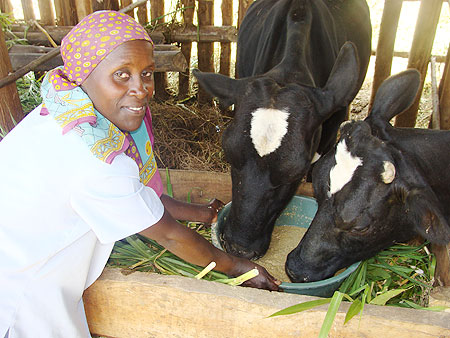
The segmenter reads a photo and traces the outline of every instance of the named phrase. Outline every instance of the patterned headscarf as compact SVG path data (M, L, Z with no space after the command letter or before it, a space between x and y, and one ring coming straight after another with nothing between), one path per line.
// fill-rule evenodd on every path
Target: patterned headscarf
M134 159L139 168L142 183L153 188L158 195L162 195L163 187L152 148L153 140L150 111L148 107L142 124L136 131L130 133L122 131L95 109L93 103L80 86L100 62L117 47L125 42L133 40L147 40L153 45L152 41L143 27L128 15L109 10L95 12L87 16L82 20L63 38L61 46L61 54L65 64L48 72L42 83L41 92L43 103L41 110L41 115L51 115L61 127L63 133L73 130L80 135L95 157L110 164L117 155L124 153Z
M67 90L76 86L80 86L97 65L110 53L121 44L128 41L142 39L148 41L153 45L153 42L143 27L131 17L123 13L106 10L104 11L98 11L88 15L77 24L63 39L61 45L61 55L64 62L63 68L58 72L56 72L51 80L54 84L55 90Z

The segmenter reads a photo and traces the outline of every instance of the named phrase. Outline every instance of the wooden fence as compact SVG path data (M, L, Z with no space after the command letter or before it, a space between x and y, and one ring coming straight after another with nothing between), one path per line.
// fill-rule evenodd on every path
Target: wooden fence
M21 0L26 24L14 25L12 31L18 37L26 37L29 43L37 45L51 46L49 35L58 45L62 38L78 20L93 11L104 9L122 10L133 16L144 25L151 23L147 26L152 39L158 44L176 44L190 65L192 43L197 41L198 69L205 71L214 71L214 61L213 42L220 42L220 74L234 76L231 72L231 43L236 42L238 28L252 0L239 0L237 25L233 27L233 0L222 0L221 4L222 26L214 26L214 0L180 0L176 7L182 14L182 22L166 22L164 0L135 1L129 0L38 0L40 15L40 21L36 22L31 0ZM431 52L439 18L444 0L422 0L411 49L406 56L409 60L408 67L418 68L424 80L431 60ZM393 56L402 55L394 51L394 45L401 8L404 1L421 1L419 0L385 0L385 4L376 54L375 72L373 82L373 94L384 79L390 75ZM439 56L438 61L446 62L445 70L438 89L435 93L436 99L431 126L435 128L450 129L450 100L449 57L450 56ZM414 105L396 120L396 126L414 126L421 94L419 94ZM155 96L161 99L168 98L166 73L157 73L155 77ZM179 74L178 97L183 99L189 95L189 69ZM0 0L0 11L9 13L12 9L10 0ZM198 95L200 104L209 101L208 96L200 90ZM0 110L0 126L6 117ZM197 25L194 24L194 13L197 13ZM0 81L5 74L0 72Z

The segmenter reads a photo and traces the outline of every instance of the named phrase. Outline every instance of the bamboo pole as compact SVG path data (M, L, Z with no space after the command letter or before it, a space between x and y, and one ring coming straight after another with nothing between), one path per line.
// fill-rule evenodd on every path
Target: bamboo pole
M376 52L375 68L372 86L372 90L370 99L369 110L370 111L377 91L382 82L391 74L392 61L394 53L394 46L402 4L403 0L386 0L384 5L381 23L380 26L379 37Z
M165 22L164 14L165 14L164 4L164 0L150 0L151 12L151 19L152 25L156 25L161 24ZM161 100L165 100L170 97L166 91L167 85L167 77L166 73L154 73L155 89L155 98Z
M446 61L443 74L439 86L439 101L441 129L450 130L450 44L449 46Z
M199 42L198 45L198 65L200 70L206 72L214 72L214 52L213 43ZM199 27L207 25L212 25L214 16L214 4L212 0L198 0L198 19ZM199 88L198 95L198 102L201 104L211 104L211 99L210 95L205 92L202 88Z
M396 117L395 122L395 127L414 127L416 122L417 113L429 62L438 22L441 10L443 0L427 0L421 2L410 53L410 57L408 63L408 68L416 68L421 74L421 81L418 93L414 102L411 107L401 114Z
M219 73L228 76L230 75L231 55L231 43L227 42L222 42L220 46L221 46L220 53L220 66ZM231 26L233 22L233 0L222 0L221 8L222 14L222 25Z
M54 26L55 24L55 15L52 4L51 0L38 0L38 3L40 15L40 24L44 26Z
M121 3L121 10L122 10L133 4L132 0L122 0ZM132 9L130 10L128 10L124 13L132 17L134 17L134 10Z
M35 20L35 16L33 8L33 5L31 0L21 0L22 7L25 21L31 20Z
M192 42L186 42L181 44L181 51L187 61L188 67L187 71L183 73L179 73L179 82L178 95L181 100L189 96L190 82L190 71L189 67L191 58ZM182 0L182 5L185 9L183 12L183 19L184 27L193 27L193 21L195 6L195 0Z
M3 131L8 132L14 127L15 123L19 122L23 117L23 111L15 82L1 88L0 89L0 126ZM9 57L4 34L2 29L0 29L0 60L4 60L0 64L0 78L7 76L12 70L12 66Z
M434 129L440 129L440 121L439 102L439 98L437 82L436 77L436 63L435 58L436 57L432 56L430 62L430 68L431 82L432 94L431 92L432 100L432 115L430 120L431 128Z
M54 0L55 13L56 19L56 24L59 26L64 26L65 24L63 14L62 4L63 0Z

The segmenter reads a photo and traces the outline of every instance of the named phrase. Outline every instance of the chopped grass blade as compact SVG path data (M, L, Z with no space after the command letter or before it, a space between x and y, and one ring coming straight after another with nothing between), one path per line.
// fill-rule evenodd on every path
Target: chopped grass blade
M321 338L327 338L330 331L336 315L342 301L343 297L344 294L338 291L335 291L332 298L327 312L318 337Z

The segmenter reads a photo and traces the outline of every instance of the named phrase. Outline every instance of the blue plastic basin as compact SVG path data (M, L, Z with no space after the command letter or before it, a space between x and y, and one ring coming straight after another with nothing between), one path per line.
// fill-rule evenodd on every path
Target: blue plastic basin
M322 297L331 297L335 291L350 274L356 270L361 262L356 262L337 275L320 281L304 283L294 283L284 282L279 286L284 292ZM312 221L317 210L317 203L314 198L303 196L294 196L282 213L276 221L274 226L281 226L288 225L308 228ZM231 201L219 213L217 223L212 225L212 241L215 246L222 249L218 237L219 230L224 222L230 209Z

